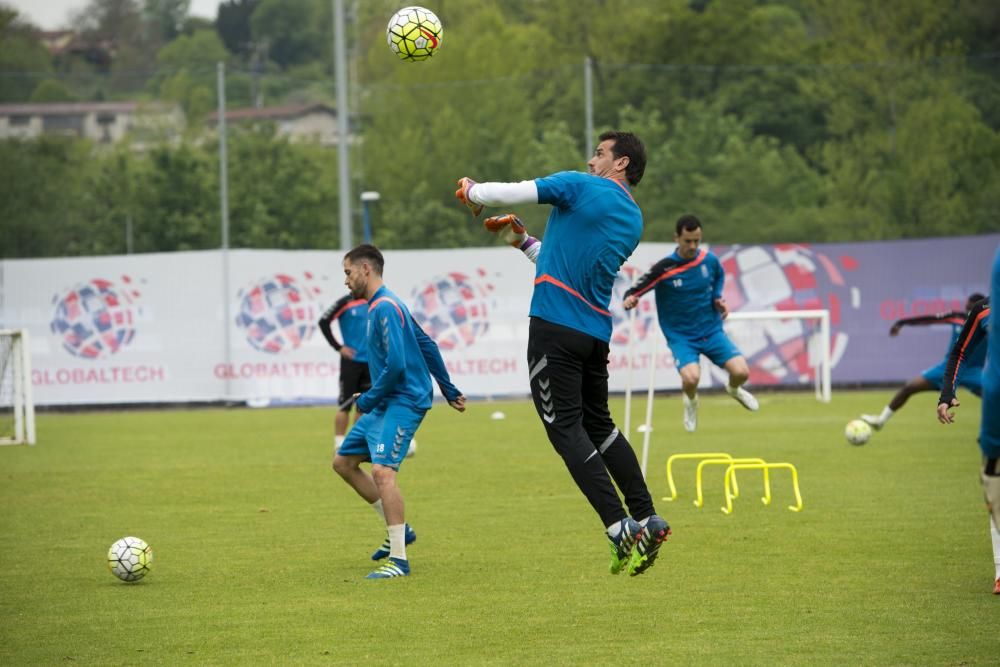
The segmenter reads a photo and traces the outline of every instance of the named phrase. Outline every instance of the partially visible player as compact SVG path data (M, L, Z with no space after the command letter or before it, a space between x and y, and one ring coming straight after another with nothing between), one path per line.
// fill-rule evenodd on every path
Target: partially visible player
M870 414L861 414L861 419L868 423L876 431L881 430L888 421L907 401L914 394L927 391L940 391L948 360L947 352L945 358L938 364L924 371L904 384L893 397L891 401L878 415ZM966 319L968 314L976 303L984 298L982 294L974 293L968 297L964 312L957 311L902 319L894 322L889 331L890 336L896 337L903 326L923 326L939 324L946 324L952 326L952 334L949 344L948 350L952 349ZM957 379L957 384L966 388L977 396L981 395L981 376L986 354L984 345L977 349L969 349Z
M366 391L372 386L368 367L365 343L368 314L368 303L363 299L356 299L349 292L324 311L317 324L327 342L340 354L339 395L338 402L341 406L335 416L335 451L343 442L347 429L351 407L350 399L354 394ZM337 321L344 340L342 344L332 333L332 321ZM361 412L356 410L355 421L360 417Z
M996 461L1000 453L1000 379L997 372L998 368L987 355L986 366L982 373L983 384L982 419L980 438L980 446L984 457L981 480L990 514L990 527L995 569L994 594L1000 595L1000 471ZM937 407L937 417L942 424L953 423L954 417L950 410L960 405L955 394L955 388L963 363L971 350L982 347L992 350L1000 350L995 326L991 326L989 300L983 298L972 308L960 332L951 349L942 382L942 388ZM998 252L993 279L993 290L998 289L1000 269L1000 252Z
M627 132L601 133L595 152L587 164L589 173L565 172L515 183L479 183L462 177L456 196L478 216L485 205L542 204L551 205L544 241L530 257L536 262L536 278L531 302L527 357L532 398L548 437L578 487L602 521L612 553L610 573L641 574L654 564L661 546L670 531L667 521L655 514L653 502L634 451L624 435L616 428L608 407L608 361L613 320L608 309L616 273L638 244L642 230L642 214L630 191L641 180L646 164L645 148L637 136ZM493 232L517 223L517 234L525 233L516 216L508 215L505 223L495 221ZM624 509L615 485L621 490L632 517Z
M723 328L723 321L729 314L723 295L725 275L718 258L701 246L703 230L700 220L695 215L682 215L675 224L676 250L656 263L624 294L623 305L626 311L636 307L640 297L654 289L658 320L681 377L684 403L683 425L688 432L696 431L699 399L697 393L700 377L700 356L704 355L714 364L728 373L727 393L749 411L759 410L758 400L743 387L749 377L749 368L745 358L728 337Z
M356 247L346 254L343 263L345 282L355 299L365 299L368 303L367 350L373 386L356 397L357 408L364 413L352 427L334 458L333 468L384 520L387 527L389 546L387 562L367 576L371 579L395 578L409 575L410 569L406 553L409 528L405 522L403 497L397 485L397 473L413 436L432 404L433 390L432 375L451 407L461 412L465 410L465 397L452 383L437 345L416 323L404 303L383 284L384 257L376 247L367 244ZM361 470L360 463L372 462L371 473Z

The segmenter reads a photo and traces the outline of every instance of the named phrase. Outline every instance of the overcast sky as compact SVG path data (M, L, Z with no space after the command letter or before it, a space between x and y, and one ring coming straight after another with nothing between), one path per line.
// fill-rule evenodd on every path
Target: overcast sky
M0 4L12 6L30 22L45 30L52 30L67 27L69 23L69 15L82 9L88 4L88 0L0 0ZM189 14L214 20L221 0L191 0Z

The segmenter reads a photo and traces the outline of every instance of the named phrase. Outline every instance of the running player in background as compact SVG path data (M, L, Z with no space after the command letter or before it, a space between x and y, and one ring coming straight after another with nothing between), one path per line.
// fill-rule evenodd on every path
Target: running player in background
M601 519L610 543L612 575L625 570L634 577L652 566L670 529L666 521L657 515L632 445L613 423L608 406L608 363L612 318L609 308L614 280L620 268L638 244L643 229L642 214L630 191L642 178L646 161L644 145L635 135L625 132L604 132L588 165L589 174L568 171L517 183L479 183L462 177L456 196L478 216L485 205L551 204L544 244L535 243L536 278L531 303L527 354L530 386L536 410L555 450L562 458L575 483ZM516 236L526 234L515 215L494 218L494 232L517 222ZM614 484L621 490L632 517L625 511Z
M365 299L368 303L367 350L373 385L369 390L356 396L357 407L363 414L352 427L334 458L333 468L382 518L387 526L388 543L374 553L372 559L388 556L386 563L368 575L371 580L409 576L410 569L405 546L411 541L412 529L405 523L403 497L397 485L397 473L413 436L432 404L433 392L432 375L451 407L461 412L465 410L465 398L451 382L437 345L416 323L404 303L383 285L384 258L378 249L370 245L361 245L346 253L343 263L345 282L355 299ZM371 473L361 470L360 463L372 462Z
M993 594L1000 595L1000 476L997 466L997 456L1000 451L1000 420L1000 401L991 403L985 391L992 361L988 361L983 373L983 384L984 390L982 406L983 413L980 440L980 445L984 456L981 477L988 507L992 509L990 516L990 528L995 570ZM991 329L989 299L982 299L972 308L958 336L952 346L942 381L942 388L937 407L937 415L940 423L951 424L955 420L950 410L960 405L955 394L955 388L963 363L969 352L979 347L1000 351L996 338L987 342L988 333ZM1000 268L995 267L993 288L997 289L997 272ZM1000 381L991 385L1000 390ZM991 445L990 434L991 430L993 435ZM986 415L992 409L992 415Z
M706 249L700 248L703 231L699 219L693 215L684 215L677 220L675 227L676 251L654 264L625 294L623 304L626 311L636 307L641 296L654 289L658 320L682 380L684 408L683 425L689 433L697 428L698 390L700 379L700 356L704 355L714 364L728 373L727 393L749 411L758 411L758 400L743 387L749 376L749 367L743 355L729 339L723 328L723 321L729 313L723 297L725 275L719 260Z
M319 319L318 325L325 339L340 355L339 394L338 402L340 406L335 416L335 450L339 448L343 441L347 430L351 408L350 398L355 394L366 391L372 386L368 367L365 343L368 314L368 303L363 299L356 299L349 292L328 308ZM333 335L332 328L333 320L338 322L343 340L343 344ZM355 421L360 417L360 412L356 410Z
M940 391L948 359L947 355L940 363L924 371L918 376L910 380L900 388L880 414L862 414L861 419L869 424L876 431L881 430L887 422L907 401L914 394L927 391ZM982 294L974 293L968 297L965 312L956 311L940 314L915 317L898 320L891 326L889 334L894 337L898 335L903 326L922 326L940 324L946 324L952 326L952 334L949 344L948 350L952 349L966 319L968 314L976 303L984 298ZM981 374L985 359L985 345L977 349L970 349L957 378L957 384L966 388L977 396L981 394Z

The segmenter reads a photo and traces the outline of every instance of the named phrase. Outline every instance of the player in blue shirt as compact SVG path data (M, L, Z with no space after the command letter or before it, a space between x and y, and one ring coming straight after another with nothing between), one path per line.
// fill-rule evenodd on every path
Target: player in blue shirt
M981 472L981 482L990 516L990 526L995 568L993 593L1000 596L1000 467L997 462L1000 457L1000 365L994 363L996 350L1000 350L1000 335L991 321L989 299L982 299L972 308L959 335L953 344L944 376L937 408L938 420L945 424L953 423L954 418L950 410L960 405L955 395L955 387L964 361L969 353L977 347L985 347L987 352L986 364L982 371L982 415L979 442L983 457L983 468ZM992 284L993 294L1000 288L1000 248L998 250L993 269Z
M880 414L862 414L861 419L871 425L874 430L881 430L886 423L907 401L915 393L941 390L948 361L948 352L944 359L936 365L923 371L920 375L906 382L896 393ZM953 348L969 313L977 302L984 298L983 294L973 293L968 298L964 310L902 319L894 322L889 331L890 336L897 336L903 326L923 326L939 324L951 325L952 332L948 347L949 351ZM976 345L966 351L966 356L956 379L958 385L964 387L979 397L982 391L982 369L985 363L986 353L986 345Z
M363 299L368 302L367 351L372 387L356 397L357 407L363 414L349 432L334 459L333 468L384 519L388 532L388 550L381 548L371 557L377 560L388 555L386 564L367 575L372 579L392 578L408 575L410 571L405 546L415 538L404 518L404 502L396 481L399 467L425 414L432 404L432 375L451 407L461 412L465 410L465 397L451 382L437 345L416 323L404 303L383 285L384 258L378 249L370 245L361 245L346 253L343 263L346 284L355 299ZM361 470L360 463L372 462L371 473Z
M715 255L700 247L703 233L701 222L693 215L683 215L675 225L676 250L652 266L625 294L623 305L626 310L636 307L641 296L653 288L660 327L670 348L682 381L684 408L683 425L688 432L696 431L698 402L697 390L700 380L700 355L706 356L712 363L728 372L727 392L749 411L757 411L759 401L742 386L749 377L749 368L745 359L723 330L723 321L729 312L723 297L725 273Z
M340 354L339 397L338 402L340 406L335 417L335 449L339 449L346 434L351 404L349 400L353 395L368 390L372 384L368 369L365 342L368 317L368 303L363 299L355 299L349 292L325 310L317 323L326 341ZM332 323L335 319L338 323L344 340L342 345L332 333ZM356 411L355 420L360 417L360 411Z
M639 242L643 224L641 212L630 191L640 181L646 164L645 151L641 141L629 132L605 132L588 164L588 173L562 172L543 178L515 183L477 183L467 178L460 179L456 196L478 216L484 207L528 203L552 205L541 250L535 255L536 275L531 303L527 354L530 386L535 406L551 443L606 528L612 556L611 573L641 574L653 564L670 527L656 512L635 454L625 436L615 426L608 407L608 363L612 318L608 309L616 274ZM620 488L632 517L628 516L614 486ZM514 224L515 216L508 215L506 225Z

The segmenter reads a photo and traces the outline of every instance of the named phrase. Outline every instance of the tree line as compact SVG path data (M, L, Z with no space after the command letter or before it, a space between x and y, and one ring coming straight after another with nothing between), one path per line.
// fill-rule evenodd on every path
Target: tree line
M495 243L451 198L458 176L511 182L584 167L595 138L586 136L584 58L591 58L593 129L632 129L646 142L650 162L635 194L646 220L645 241L669 241L678 215L695 212L706 224L707 240L717 243L846 241L975 234L1000 230L1000 5L985 0L872 3L861 0L496 0L438 0L433 8L446 26L441 51L426 63L398 61L385 46L384 27L397 1L348 2L352 198L365 189L382 194L373 211L374 242L388 248L483 246ZM36 31L12 10L0 10L0 100L7 102L118 99L174 101L186 111L188 130L181 139L140 151L125 143L109 148L60 137L0 142L0 234L3 257L56 256L214 248L219 246L218 146L203 120L215 106L215 62L227 62L227 98L231 107L321 101L334 106L330 0L231 0L222 4L214 22L188 18L186 0L92 0L75 20L78 31L96 44L114 45L112 58L52 56L42 47ZM232 247L339 248L336 150L286 141L265 125L230 127L229 151L231 243ZM547 210L535 206L517 210L533 232L542 233Z

